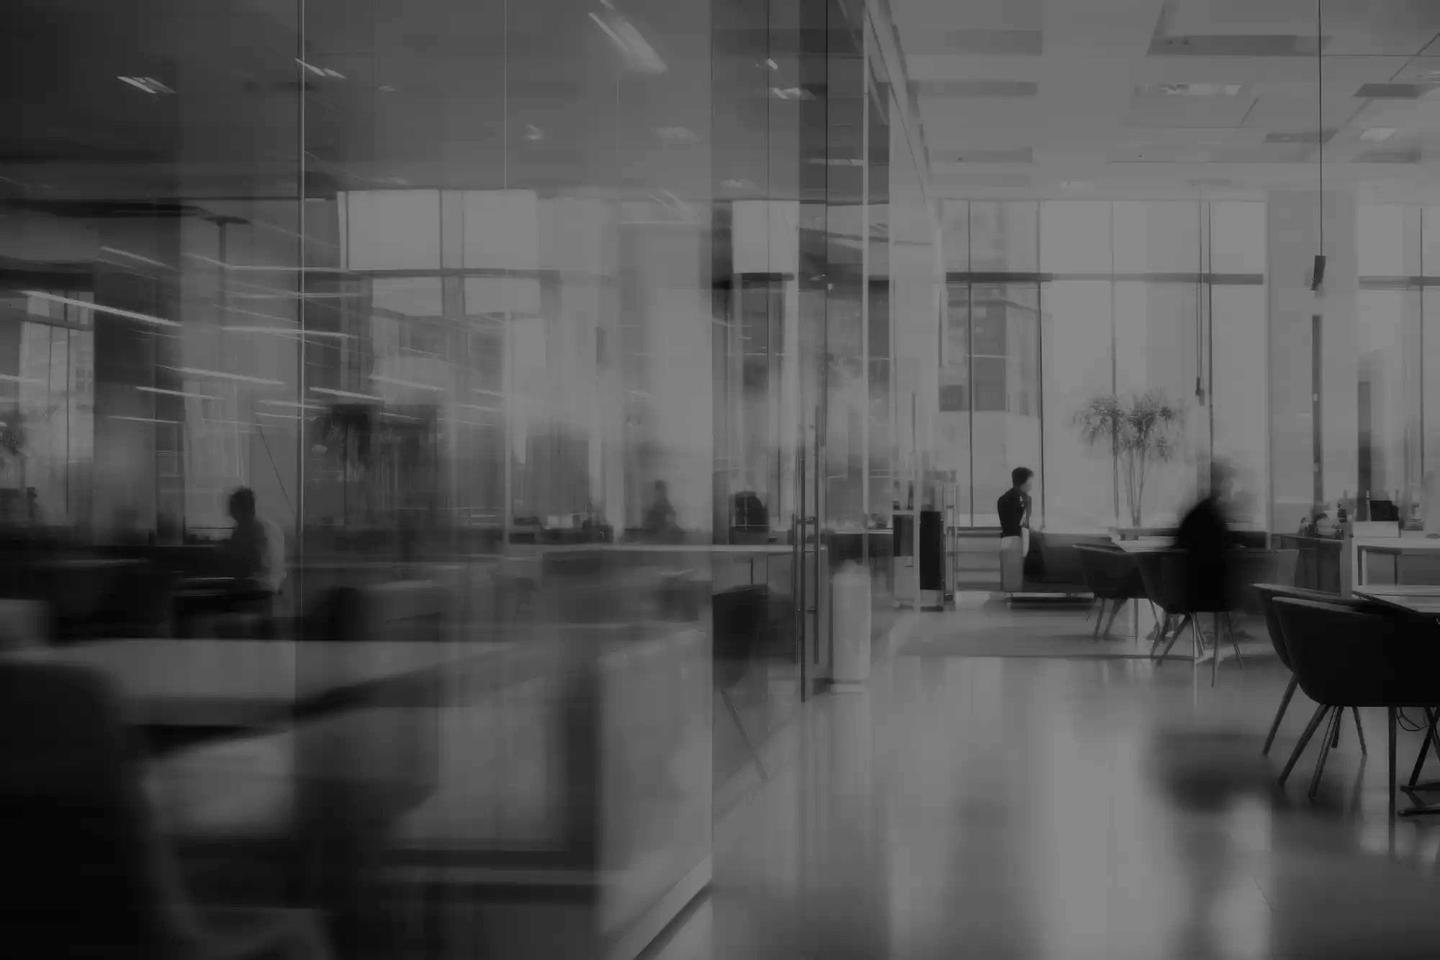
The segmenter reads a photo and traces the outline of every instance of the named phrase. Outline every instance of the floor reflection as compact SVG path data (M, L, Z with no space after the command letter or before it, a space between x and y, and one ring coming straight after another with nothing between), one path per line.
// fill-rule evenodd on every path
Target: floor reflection
M1302 726L1302 710L1284 726L1270 758L1259 749L1285 679L1279 665L1256 659L1212 690L1185 665L1111 660L977 659L901 655L874 677L867 695L818 698L781 735L769 778L716 825L716 873L703 930L687 928L687 954L659 945L656 956L731 958L795 956L1101 958L1417 957L1433 955L1440 938L1436 860L1440 830L1414 821L1388 828L1384 763L1362 757L1351 727L1329 759L1316 802L1306 801L1311 759L1302 764L1286 793L1274 781ZM927 620L929 630L962 629L955 614ZM1401 735L1401 766L1420 744ZM1369 730L1383 730L1383 716L1363 714Z

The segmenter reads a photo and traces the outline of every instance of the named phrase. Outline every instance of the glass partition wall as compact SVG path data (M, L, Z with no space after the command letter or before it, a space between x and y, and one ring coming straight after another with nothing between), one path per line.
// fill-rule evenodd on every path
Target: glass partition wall
M1080 408L1096 397L1129 398L1153 392L1181 409L1184 418L1175 459L1152 468L1140 506L1143 526L1171 526L1201 485L1200 469L1214 454L1237 466L1249 525L1265 526L1268 441L1266 422L1252 413L1265 408L1266 317L1263 203L1224 202L980 201L945 201L942 217L947 283L945 326L939 358L940 455L956 479L961 526L995 527L994 505L1016 465L1038 471L1037 520L1054 530L1093 532L1131 523L1127 495L1111 450L1085 446L1074 420Z

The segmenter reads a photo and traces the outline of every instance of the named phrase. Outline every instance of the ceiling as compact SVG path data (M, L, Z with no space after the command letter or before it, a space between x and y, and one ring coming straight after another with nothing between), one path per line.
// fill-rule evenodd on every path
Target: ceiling
M1406 199L1440 194L1440 3L1435 0L1324 0L1317 31L1317 0L890 0L930 157L935 193L943 197L1067 195L1130 196L1253 195L1269 189L1315 187L1323 148L1325 184L1353 183L1370 199Z

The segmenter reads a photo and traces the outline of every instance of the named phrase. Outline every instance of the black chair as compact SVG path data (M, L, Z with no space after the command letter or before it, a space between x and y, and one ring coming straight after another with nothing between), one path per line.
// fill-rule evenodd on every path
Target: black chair
M1219 644L1222 628L1231 640L1236 663L1242 666L1244 662L1232 615L1236 613L1264 614L1252 587L1258 583L1283 585L1293 583L1298 560L1298 551L1291 550L1279 551L1243 548L1227 551L1224 574L1227 580L1224 591L1198 590L1197 607L1217 607L1196 611L1211 614L1214 623L1215 645L1212 661L1212 687L1218 680Z
M1406 707L1424 709L1433 734L1434 709L1440 702L1440 660L1433 639L1426 639L1408 627L1403 619L1338 604L1277 597L1272 601L1301 689L1319 704L1280 778L1282 787L1299 756L1323 721L1328 723L1308 795L1314 799L1344 708L1386 707L1388 720L1388 764L1390 816L1395 816L1397 783L1395 773L1397 711Z
M1093 634L1096 639L1108 639L1115 620L1127 602L1147 599L1145 585L1138 566L1133 556L1117 547L1083 544L1075 547L1086 586L1100 602ZM1104 620L1107 606L1109 606L1109 621Z
M1156 628L1151 650L1151 658L1161 663L1188 626L1192 632L1193 661L1198 664L1204 652L1204 641L1196 619L1195 598L1190 588L1188 557L1182 550L1158 550L1134 554L1149 601L1160 610L1162 617ZM1164 649L1160 650L1161 643L1165 643Z
M1262 756L1268 754L1299 682L1288 651L1273 601L1278 598L1306 600L1333 604L1366 612L1382 612L1377 606L1366 601L1346 598L1327 592L1270 583L1259 583L1251 586L1248 592L1266 619L1267 631L1274 652L1286 669L1291 671L1291 676L1267 735L1262 751ZM1357 708L1354 712L1355 723L1363 751L1365 747L1364 733Z
M119 703L107 684L91 671L49 664L11 662L0 665L0 836L21 880L0 902L1 923L12 943L28 945L27 955L98 958L323 957L330 953L309 914L277 909L198 911L185 898L171 854L152 824Z

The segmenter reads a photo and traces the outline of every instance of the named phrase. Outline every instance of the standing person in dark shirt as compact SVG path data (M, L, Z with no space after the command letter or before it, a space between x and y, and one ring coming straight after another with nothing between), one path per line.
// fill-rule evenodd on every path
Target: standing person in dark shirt
M1001 529L1002 544L1009 538L1019 538L1023 565L1026 577L1039 577L1042 572L1038 567L1038 558L1031 556L1030 529L1032 502L1030 494L1034 473L1031 469L1021 466L1012 470L1012 487L997 500L997 508Z
M1002 537L1021 537L1029 527L1032 504L1030 493L1033 481L1033 471L1024 466L1015 468L1012 472L1012 488L1000 497L997 502L997 512L999 516Z
M1216 460L1211 466L1211 480L1209 494L1201 499L1187 512L1176 534L1174 546L1188 554L1189 595L1194 609L1205 612L1229 610L1228 555L1234 544L1229 522L1229 515L1233 489L1233 476L1227 464Z

